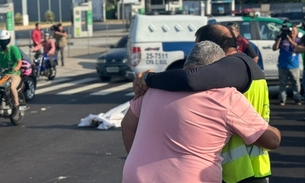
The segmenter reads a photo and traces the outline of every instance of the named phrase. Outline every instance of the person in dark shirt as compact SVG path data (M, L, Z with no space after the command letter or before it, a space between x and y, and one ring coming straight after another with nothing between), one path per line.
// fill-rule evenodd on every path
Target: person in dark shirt
M215 88L229 87L230 86L235 88L242 93L247 91L251 83L251 74L250 67L252 68L259 69L259 73L263 73L258 66L252 59L244 54L237 51L237 40L233 33L223 26L217 24L215 25L207 25L200 28L196 33L196 42L205 41L211 41L219 45L225 52L227 56L219 61L207 66L201 67L197 69L185 71L179 70L171 70L159 73L148 72L138 73L134 81L134 88L136 96L144 94L148 87L156 88L171 91L203 91ZM245 57L246 60L239 58L240 56ZM201 33L205 30L204 34Z
M239 52L242 52L246 54L250 57L257 63L259 58L258 57L258 56L254 50L250 45L248 40L242 36L240 34L240 29L238 24L234 22L235 23L229 23L227 26L234 34L237 37L238 49Z
M237 51L237 40L233 33L228 28L218 24L206 25L198 29L196 33L196 42L205 41L211 41L219 45L226 52L226 57L212 64L191 70L172 70L159 73L148 72L139 73L133 82L135 94L135 98L144 94L148 87L171 91L204 91L215 88L234 87L245 95L252 104L259 112L268 123L269 119L269 108L268 89L264 74L258 65L250 57L243 53ZM254 152L262 152L255 155L248 154L251 161L247 160L245 153L241 158L246 161L234 162L223 164L223 178L224 182L239 182L246 183L256 181L256 182L265 183L269 180L265 177L271 176L270 166L270 162L268 154L265 150L259 149ZM233 147L230 144L224 148L228 152L235 153L233 148L238 143L235 138ZM241 149L243 149L243 145L239 144L240 149L239 153L243 154ZM241 176L241 172L246 174ZM233 163L234 167L230 166Z

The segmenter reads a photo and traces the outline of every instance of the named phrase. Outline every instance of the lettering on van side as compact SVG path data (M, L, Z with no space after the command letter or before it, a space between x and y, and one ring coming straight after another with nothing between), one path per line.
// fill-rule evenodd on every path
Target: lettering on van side
M168 53L156 52L154 53L146 53L146 64L149 65L167 65Z
M277 63L278 59L278 56L280 55L276 54L270 54L268 55L267 56L265 62L268 63Z

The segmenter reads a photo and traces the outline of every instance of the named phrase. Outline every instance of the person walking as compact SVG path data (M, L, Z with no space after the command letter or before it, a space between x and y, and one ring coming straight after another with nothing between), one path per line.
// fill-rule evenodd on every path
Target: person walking
M58 27L54 30L54 34L53 36L55 39L56 50L55 54L58 60L58 52L60 52L61 58L60 57L61 61L61 65L64 66L64 49L67 45L67 34L63 27L64 26L60 23L56 26Z
M298 32L297 28L294 24L291 28L291 31L287 32L288 33L280 31L279 35L275 41L273 48L274 51L279 50L278 64L279 80L279 105L284 106L286 102L287 96L286 92L287 88L288 80L290 80L292 86L294 102L298 105L302 105L301 101L300 88L301 90L300 81L299 56L299 54L295 53L293 49L297 46L301 39L297 38Z

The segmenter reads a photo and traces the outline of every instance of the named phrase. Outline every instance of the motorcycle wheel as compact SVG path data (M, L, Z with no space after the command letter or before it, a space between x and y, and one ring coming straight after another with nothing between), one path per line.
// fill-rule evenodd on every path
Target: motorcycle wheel
M50 71L48 77L49 80L53 80L55 78L56 74L56 66L52 66L54 67L49 70Z
M33 99L35 95L35 89L36 91L34 79L30 77L28 77L25 82L26 86L25 91L24 89L24 94L26 101L29 101Z
M20 112L18 118L19 119L15 119L11 117L10 116L10 121L13 125L17 126L21 124L23 120L24 116L24 112Z
M15 119L12 117L10 117L10 121L13 125L17 126L21 124L24 118L24 112L20 112L19 110L19 115L17 119ZM24 103L25 101L25 97L23 93L19 93L19 99L20 103Z

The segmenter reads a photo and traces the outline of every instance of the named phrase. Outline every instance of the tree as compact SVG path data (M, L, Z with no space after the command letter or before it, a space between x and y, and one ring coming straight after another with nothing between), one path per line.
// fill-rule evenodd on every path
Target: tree
M55 15L54 14L51 10L47 10L45 13L45 21L51 23L53 23L55 19Z
M23 23L23 18L21 14L22 13L17 12L15 15L15 24L18 25L22 25Z

